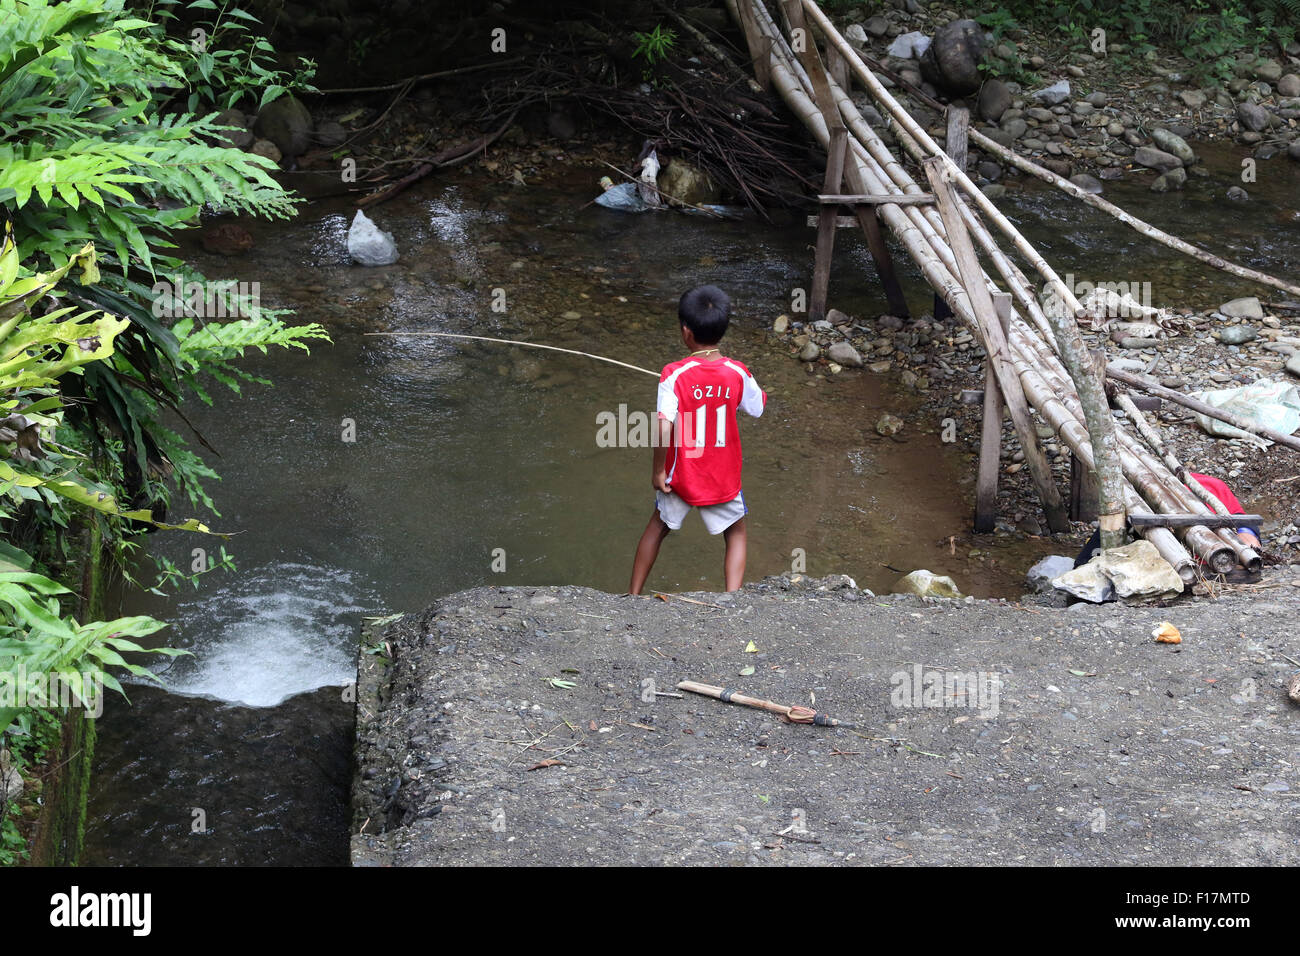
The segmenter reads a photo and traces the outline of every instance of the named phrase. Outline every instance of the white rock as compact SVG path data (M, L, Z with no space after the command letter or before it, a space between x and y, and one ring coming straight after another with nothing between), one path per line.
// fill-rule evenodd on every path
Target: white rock
M1057 105L1066 101L1071 95L1069 81L1064 79L1032 94L1034 98L1048 105Z
M1114 600L1115 590L1109 578L1103 573L1095 560L1087 564L1069 571L1057 577L1052 583L1055 588L1066 592L1085 601L1099 603Z
M1073 569L1075 560L1069 556L1051 555L1040 560L1029 569L1026 579L1029 587L1036 592L1041 592L1049 589L1053 580L1063 574Z
M959 599L963 597L954 581L948 576L936 575L927 570L920 569L910 573L899 579L894 586L890 593L914 594L924 597L938 597Z
M914 31L898 36L890 45L887 51L890 56L905 59L914 58L919 59L929 47L931 39L918 31Z
M1136 597L1149 597L1170 592L1181 593L1184 589L1184 583L1176 571L1159 553L1155 546L1145 539L1139 539L1129 545L1101 552L1095 561L1113 585L1118 596L1123 598Z
M844 34L845 38L854 46L860 49L867 43L867 35L864 27L860 24L855 23L850 25L845 29Z
M379 229L362 211L358 210L349 230L347 238L347 248L350 255L355 261L364 266L378 266L389 265L397 261L399 254L391 233Z

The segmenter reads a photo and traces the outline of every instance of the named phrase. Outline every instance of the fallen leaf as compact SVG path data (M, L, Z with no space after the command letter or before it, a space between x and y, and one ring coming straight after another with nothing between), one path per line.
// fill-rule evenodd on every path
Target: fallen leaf
M755 672L755 668L753 665L744 667L739 673L739 676L752 676Z
M1088 672L1080 670L1073 670L1073 669L1068 672L1074 676L1083 677L1094 677L1098 675L1094 672Z
M755 643L751 639L747 644L744 650L745 653L757 653L758 649Z
M528 771L543 769L555 766L564 766L563 761L553 758L549 758L527 768Z

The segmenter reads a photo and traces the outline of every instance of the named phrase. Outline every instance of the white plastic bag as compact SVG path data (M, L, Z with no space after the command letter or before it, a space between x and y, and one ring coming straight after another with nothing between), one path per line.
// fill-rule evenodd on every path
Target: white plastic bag
M347 248L350 255L355 261L364 266L382 266L391 264L397 261L399 254L391 233L379 229L362 211L358 210L347 235Z
M1210 405L1232 413L1254 424L1288 435L1300 428L1300 394L1294 386L1282 381L1260 380L1246 386L1190 393L1189 396ZM1217 437L1232 438L1244 438L1262 447L1268 447L1273 443L1265 439L1245 432L1228 424L1201 414L1196 414L1197 423L1208 433Z

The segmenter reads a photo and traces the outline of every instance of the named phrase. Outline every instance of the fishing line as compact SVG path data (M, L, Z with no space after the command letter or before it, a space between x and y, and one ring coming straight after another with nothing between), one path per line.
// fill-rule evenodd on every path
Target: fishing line
M368 336L431 336L482 341L523 346L578 355L620 366L659 378L661 373L603 356L578 350L524 341L473 335L438 332L417 332L378 332L364 333Z

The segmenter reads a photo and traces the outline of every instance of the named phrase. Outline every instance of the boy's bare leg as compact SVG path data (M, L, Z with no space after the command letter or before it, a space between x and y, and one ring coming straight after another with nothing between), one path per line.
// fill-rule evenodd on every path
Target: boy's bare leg
M630 594L639 595L646 581L656 559L662 542L669 533L669 529L664 523L656 510L652 515L637 546L629 589Z
M725 589L730 592L740 589L743 584L747 554L746 518L742 517L723 532L726 548L724 562Z

